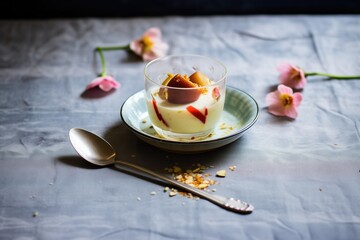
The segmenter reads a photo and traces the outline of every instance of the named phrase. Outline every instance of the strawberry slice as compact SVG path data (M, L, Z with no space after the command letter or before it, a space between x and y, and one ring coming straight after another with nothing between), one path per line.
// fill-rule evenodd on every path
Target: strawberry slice
M219 100L220 96L220 91L219 87L215 87L212 92L212 96L217 102Z
M163 118L161 114L158 109L156 102L153 98L152 100L152 104L154 108L156 114L159 120L159 121L163 122L166 127L169 127L167 123Z
M205 109L205 113L204 114L196 108L190 105L186 108L189 113L190 113L197 118L204 124L206 123L206 116L208 115L208 111L206 107Z

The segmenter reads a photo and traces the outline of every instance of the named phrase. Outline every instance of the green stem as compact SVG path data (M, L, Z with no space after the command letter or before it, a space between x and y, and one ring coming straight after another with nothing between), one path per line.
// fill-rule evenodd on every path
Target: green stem
M103 46L99 47L101 46L96 47L96 49L94 50L99 51L107 51L122 50L128 50L130 49L130 45L128 44L129 45L121 46Z
M100 75L102 77L107 75L107 71L105 58L103 52L104 51L122 50L128 50L130 49L130 45L127 45L123 46L113 46L101 47L99 46L95 48L95 51L98 51L100 56L102 68Z
M100 74L101 77L103 77L107 75L107 71L105 58L102 50L100 49L96 49L99 53L101 61L102 69L102 70Z
M334 79L342 79L346 80L353 79L360 79L360 76L343 76L335 75L324 73L315 72L311 72L309 73L305 73L305 77L310 76L323 76L328 77Z

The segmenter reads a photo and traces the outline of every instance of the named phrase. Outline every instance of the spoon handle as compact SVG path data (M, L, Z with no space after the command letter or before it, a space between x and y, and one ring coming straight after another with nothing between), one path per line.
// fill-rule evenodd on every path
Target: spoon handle
M141 172L161 180L174 186L178 188L186 191L196 195L204 199L206 199L219 206L228 210L239 213L246 214L250 213L255 209L252 205L242 201L231 198L227 198L209 193L203 190L198 189L177 181L166 177L150 170L134 164L123 161L118 160L114 163L125 166L130 168Z

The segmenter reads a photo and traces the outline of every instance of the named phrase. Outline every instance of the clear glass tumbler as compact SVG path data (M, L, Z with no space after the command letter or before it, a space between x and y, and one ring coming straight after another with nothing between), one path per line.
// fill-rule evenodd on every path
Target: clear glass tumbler
M159 58L152 61L147 64L144 71L145 79L145 91L148 113L153 126L157 133L164 138L177 141L194 141L206 138L212 133L221 116L225 102L226 86L227 69L222 63L215 59L206 56L190 55L172 55L163 58ZM201 77L192 77L197 74ZM186 81L184 80L190 80L193 82Z

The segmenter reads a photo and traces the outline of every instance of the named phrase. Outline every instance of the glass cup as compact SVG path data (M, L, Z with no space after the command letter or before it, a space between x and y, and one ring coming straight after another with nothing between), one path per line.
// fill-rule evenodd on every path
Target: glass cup
M145 79L145 95L149 117L155 130L161 137L172 140L179 141L194 141L204 139L210 135L213 131L221 117L225 101L227 69L221 62L209 57L194 55L172 55L163 58L159 58L152 61L147 64L144 71Z

